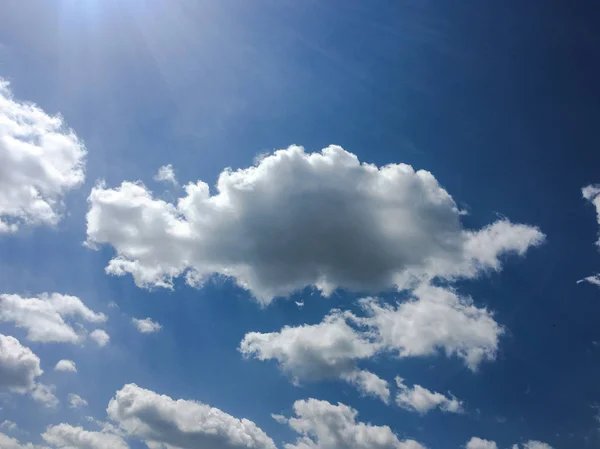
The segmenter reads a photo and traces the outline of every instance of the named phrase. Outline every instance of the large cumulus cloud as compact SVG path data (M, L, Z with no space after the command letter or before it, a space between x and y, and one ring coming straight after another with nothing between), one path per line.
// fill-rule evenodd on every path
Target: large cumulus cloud
M0 233L15 232L24 224L35 225L53 225L59 222L63 206L63 198L66 193L82 184L85 178L84 167L86 152L82 143L71 129L66 128L60 115L50 116L34 104L19 102L13 98L7 82L0 78Z
M171 287L174 278L184 274L188 284L199 285L207 276L218 274L230 277L264 303L277 296L283 296L307 286L315 286L327 295L338 287L358 291L377 291L394 286L405 287L413 282L441 278L475 277L483 270L498 270L504 253L523 254L530 246L540 244L545 237L537 228L501 220L481 230L466 230L461 223L461 212L452 198L431 173L403 164L392 164L382 167L360 162L357 157L338 146L330 146L317 153L306 153L302 147L292 146L261 159L255 166L235 171L226 168L220 175L214 192L202 181L185 185L185 194L175 204L158 199L141 183L125 182L113 189L100 184L91 191L87 219L87 242L88 246L111 245L117 253L105 270L114 275L131 274L139 287Z
M301 435L295 443L283 445L285 449L344 449L348 448L357 449L425 449L421 444L413 440L400 440L388 426L377 426L357 421L358 413L355 409L341 403L335 405L328 402L312 399L300 400L294 403L295 416L288 419L281 416L274 416L279 422L286 423L295 431Z
M109 417L116 422L129 435L146 441L149 446L158 448L164 446L185 449L209 448L214 449L276 449L274 442L259 428L252 421L236 418L214 407L190 400L175 400L165 395L160 395L152 391L141 388L134 384L128 384L118 391L110 402L107 411Z

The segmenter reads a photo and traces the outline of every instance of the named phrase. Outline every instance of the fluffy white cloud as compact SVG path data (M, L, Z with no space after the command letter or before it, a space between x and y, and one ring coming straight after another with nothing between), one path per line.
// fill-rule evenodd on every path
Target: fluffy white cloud
M597 221L600 226L600 185L590 185L582 189L582 193L583 197L591 202L595 206L597 215ZM583 282L587 282L591 283L600 287L600 273L586 277L577 282L579 283ZM600 248L600 233L599 237L595 244Z
M340 403L334 405L326 401L311 399L294 402L295 417L287 419L277 414L276 419L280 422L287 422L292 429L302 435L295 443L285 445L285 449L425 449L421 444L413 440L401 441L388 426L376 426L357 421L358 411L348 406Z
M34 388L36 380L43 372L40 367L40 359L29 348L22 345L16 338L0 334L0 388L19 393L25 393Z
M411 388L406 385L401 377L396 377L396 383L399 391L396 397L396 404L405 409L416 412L421 414L425 414L438 407L442 412L456 413L463 413L463 403L452 396L446 396L440 393L433 392L419 385L415 385Z
M132 318L132 322L141 333L154 333L159 331L163 328L158 322L154 322L151 318L147 318L143 319Z
M494 441L490 441L476 437L472 437L466 445L466 449L497 449L497 445Z
M64 359L59 361L56 365L54 369L57 371L72 372L77 372L75 361L69 360Z
M174 170L171 164L167 164L169 165L161 166L158 171L154 177L155 181L170 183L176 186L178 184Z
M56 408L60 403L59 399L55 396L56 387L53 385L46 385L38 382L30 392L32 398L36 401L42 403L45 407L52 408Z
M141 439L157 448L163 446L185 449L209 448L214 449L276 449L275 443L251 421L244 419L238 419L220 410L198 402L186 400L175 400L165 395L161 395L133 384L128 384L118 391L109 404L107 411L109 418L116 422L130 435Z
M358 316L348 312L332 311L320 324L283 327L279 332L265 333L253 332L246 334L238 348L245 356L263 360L276 360L283 371L292 376L295 383L302 380L315 381L326 379L341 378L357 386L362 393L380 397L385 403L389 398L389 389L386 381L367 371L361 370L356 363L362 359L368 359L381 352L392 352L402 357L410 357L431 355L441 350L449 357L455 355L463 359L470 369L475 370L483 360L494 360L498 347L498 342L503 330L487 309L476 307L469 298L461 297L451 290L423 284L412 292L415 298L392 306L371 298L360 300L366 316ZM427 391L417 386L418 393ZM452 402L446 402L443 406L451 407Z
M390 396L390 391L388 386L388 382L371 372L364 370L355 370L349 373L344 374L340 377L348 382L356 386L361 394L374 396L380 398L383 402L388 403Z
M84 170L86 151L83 144L73 132L65 126L61 116L50 116L33 104L16 101L10 92L8 82L0 78L0 233L17 231L21 225L54 225L60 221L64 195L69 191L81 185L85 178Z
M291 375L296 379L315 380L320 380L328 378L337 378L356 370L356 360L368 358L374 355L378 349L376 345L348 324L344 315L340 312L335 310L318 324L312 325L303 325L295 327L285 326L279 332L265 333L252 332L245 335L238 349L246 356L253 356L260 360L276 359L283 370Z
M119 436L109 433L88 431L80 427L75 427L64 423L57 425L48 427L45 433L42 434L42 438L49 444L53 445L58 449L129 449L127 443Z
M69 408L76 409L83 408L81 407L85 407L89 404L88 403L85 399L78 395L71 392L68 396Z
M292 327L287 325L278 332L266 333L251 332L245 335L239 347L240 352L248 357L252 356L259 360L276 360L282 370L293 378L294 383L304 380L311 381L340 378L354 385L364 394L373 395L387 402L390 394L386 381L367 371L358 369L355 361L372 357L378 350L378 345L349 325L346 319L346 315L334 309L320 324Z
M45 446L34 445L30 443L25 444L21 444L18 440L10 437L0 432L0 448L5 449L51 449Z
M358 319L363 324L371 327L384 347L397 352L400 357L432 355L439 350L443 350L447 356L455 355L463 359L470 369L476 370L482 361L495 359L498 347L498 340L504 329L493 318L492 313L486 309L475 307L470 298L462 297L452 290L428 285L421 285L412 292L414 299L392 306L368 297L361 302L369 317Z
M96 329L89 334L89 338L96 342L98 346L102 347L106 346L109 342L110 341L110 337L105 331L100 329Z
M207 276L217 274L230 277L264 303L311 285L328 294L338 287L358 291L378 291L394 286L403 288L416 282L436 278L451 279L476 276L483 270L501 269L500 257L507 253L523 254L530 246L540 244L545 236L536 228L502 220L478 231L464 230L460 220L461 212L452 198L428 171L416 171L406 164L392 164L382 167L360 162L356 156L337 146L331 146L318 153L307 154L302 147L293 146L260 159L255 166L235 171L226 168L220 175L214 195L203 181L185 186L185 195L174 204L156 199L142 183L123 182L118 188L95 187L90 194L87 221L87 243L91 248L101 244L111 244L117 253L105 270L114 275L131 274L139 287L172 287L173 278L184 274L189 285L200 285Z
M71 324L78 324L77 319L93 323L98 323L106 321L106 316L101 313L96 313L84 305L80 299L74 296L51 293L53 294L44 293L28 299L15 294L0 294L0 321L11 322L18 327L27 329L27 340L39 342L60 342L77 343L82 341L85 337L85 330L81 325L78 333Z

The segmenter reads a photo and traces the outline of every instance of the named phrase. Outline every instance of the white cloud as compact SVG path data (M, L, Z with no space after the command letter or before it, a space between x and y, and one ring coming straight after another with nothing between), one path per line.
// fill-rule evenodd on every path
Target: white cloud
M153 179L160 182L164 182L173 184L175 186L179 185L178 184L174 170L171 164L168 164L159 168L156 174Z
M89 338L95 341L98 345L98 346L102 347L106 346L109 342L110 341L110 337L105 331L100 329L95 330L89 334Z
M301 435L294 444L284 444L285 449L425 449L421 444L413 440L401 441L388 426L376 426L356 421L358 413L355 409L343 404L334 405L326 401L311 399L294 402L294 411L296 416L288 419L276 415L279 422L287 421L288 425L295 431Z
M86 151L83 144L72 131L65 126L61 116L50 116L34 104L16 101L12 96L7 82L0 78L0 233L15 232L23 225L55 225L60 221L64 195L69 191L81 185L86 177L84 172Z
M466 445L466 449L498 449L497 445L494 441L490 441L476 437L472 437ZM554 449L546 443L540 442L541 441L530 440L522 445L523 449ZM515 449L519 449L519 444L514 444L512 448Z
M578 284L583 282L587 282L600 287L600 273L594 275L588 276L582 279L577 281Z
M151 318L147 318L143 319L132 318L132 322L141 333L154 333L159 331L163 328L158 322L154 322Z
M0 424L0 428L5 429L6 429L9 431L13 431L17 430L17 424L9 420L5 420Z
M495 359L499 338L504 331L487 309L474 306L471 300L460 296L451 290L426 285L422 285L413 291L414 298L394 306L383 304L374 298L366 298L360 301L367 316L360 317L348 312L333 310L320 324L283 327L279 332L264 333L250 332L241 341L239 349L243 355L261 360L276 360L283 371L291 376L295 383L303 380L312 381L340 378L357 386L362 393L377 396L385 402L389 399L389 389L386 381L372 373L360 369L356 363L362 359L368 359L384 351L397 353L400 357L410 357L431 355L441 350L448 356L455 355L463 359L469 368L474 372L482 361Z
M431 355L442 349L447 356L455 355L463 359L471 370L476 370L482 361L495 359L498 348L498 341L504 330L493 318L492 313L486 309L476 307L469 298L463 297L451 290L429 285L421 285L412 292L414 299L392 306L368 297L361 302L369 317L357 319L364 325L371 327L382 345L389 350L396 351L400 357Z
M42 403L45 407L50 408L56 408L61 403L58 399L55 394L56 388L54 385L46 385L41 383L37 383L34 387L30 394L33 399L38 402Z
M438 407L442 412L457 413L461 413L464 411L462 402L451 396L446 396L440 393L433 392L419 385L415 385L411 388L406 385L401 377L396 377L396 383L399 391L396 397L396 404L405 409L419 413L423 415Z
M279 332L265 333L252 332L245 335L239 347L240 352L248 357L252 356L259 360L276 360L282 370L293 378L294 384L303 380L310 381L340 378L357 387L361 393L378 397L386 403L389 399L389 389L386 381L367 371L357 369L356 360L372 357L378 350L378 346L352 327L346 321L346 316L335 309L317 325L285 326Z
M57 342L80 343L85 337L85 330L82 326L79 333L73 328L72 323L80 324L75 320L78 319L93 323L98 323L106 321L106 316L101 313L96 313L84 305L80 299L74 296L51 293L53 294L43 293L35 297L27 298L14 294L0 294L0 321L11 322L16 326L27 330L27 339L36 342Z
M347 374L343 374L341 377L348 382L356 386L360 393L364 395L368 395L376 397L388 404L390 396L390 391L388 386L388 382L373 373L366 370L356 370Z
M464 230L460 220L461 212L452 198L428 171L416 171L406 164L392 164L382 167L361 163L356 156L332 145L318 153L307 154L302 147L293 146L260 159L255 166L235 171L226 168L220 175L214 195L203 181L185 186L185 195L174 204L157 199L142 183L123 182L118 188L94 187L88 199L90 206L87 218L87 244L92 247L102 244L111 244L117 253L105 270L112 275L131 274L139 287L172 287L173 278L184 275L190 285L200 285L206 277L216 274L230 277L264 303L311 285L329 295L336 287L359 291L378 291L395 286L404 288L418 281L475 277L483 270L500 270L500 257L507 253L523 254L529 247L542 243L545 236L536 228L501 220L479 231Z
M22 345L16 338L0 334L0 388L19 393L26 393L34 388L36 380L43 372L40 366L40 359L29 348Z
M307 324L295 327L285 326L279 332L265 333L252 332L245 335L240 345L240 351L246 356L253 356L259 360L275 359L284 371L299 380L320 380L328 378L337 378L356 370L355 360L368 358L374 355L379 348L349 325L341 312L335 310L318 324L312 325Z
M88 403L85 399L78 395L73 393L68 394L69 408L74 409L78 409L80 408L85 407L89 404Z
M45 446L34 445L30 443L25 444L21 444L17 439L9 437L9 436L4 434L0 432L0 448L3 449L51 449Z
M494 441L490 441L476 437L472 437L466 445L466 449L497 449L497 445Z
M524 449L553 449L551 446L546 443L538 441L532 440L525 443L523 445Z
M208 448L215 449L276 449L275 443L251 421L244 419L238 419L218 409L199 402L187 400L175 400L165 395L161 395L133 384L128 384L118 391L108 406L107 412L110 419L118 423L130 436L139 438L158 447L164 445L184 449Z
M597 215L597 221L600 226L600 185L590 185L582 189L582 193L583 197L591 202L595 206ZM586 277L576 283L587 282L591 283L600 287L600 273ZM600 232L597 242L596 240L596 245L600 248Z
M59 361L56 365L54 369L57 371L70 372L77 372L75 361L69 360L64 359Z
M84 430L82 427L75 427L64 423L57 425L48 427L45 433L42 434L42 438L49 444L53 445L58 449L129 449L128 445L120 436L103 432L96 432Z

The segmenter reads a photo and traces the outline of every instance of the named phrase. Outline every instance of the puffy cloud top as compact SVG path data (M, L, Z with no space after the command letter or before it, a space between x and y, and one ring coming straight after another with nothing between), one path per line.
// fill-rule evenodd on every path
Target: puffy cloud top
M64 424L51 426L42 434L42 438L49 444L53 445L58 449L129 449L127 443L119 436L109 433L88 431L82 428Z
M89 336L93 341L95 341L98 346L102 347L106 346L109 342L110 338L109 334L105 331L101 329L97 329L93 331L92 331Z
M55 367L56 372L57 371L74 372L76 373L77 371L75 361L63 359L58 362L57 363Z
M246 334L238 349L246 356L252 356L260 360L276 359L282 370L293 377L295 383L304 380L313 381L340 378L357 387L361 393L378 397L385 402L389 401L390 392L386 381L368 371L358 369L356 360L372 357L378 351L379 346L347 323L346 318L341 312L335 310L319 324L293 327L285 326L280 332L264 333L253 332Z
M251 421L234 417L218 409L198 402L186 400L176 400L139 387L133 384L128 384L118 391L110 402L107 410L108 416L119 424L121 428L131 436L139 438L156 447L163 445L185 449L209 448L214 449L276 449L274 442L259 428Z
M497 449L497 445L494 441L490 441L476 437L472 437L466 445L466 449Z
M56 293L49 294L44 293L36 297L27 298L14 294L0 294L0 321L12 322L18 327L27 329L27 339L36 342L60 342L77 343L82 341L85 337L85 331L82 327L78 334L69 322L78 319L93 323L100 323L106 321L106 316L101 313L97 313L86 307L80 299L74 296L64 295Z
M405 287L416 280L447 279L476 276L481 270L498 270L501 265L499 257L505 253L523 254L530 246L540 244L545 237L537 228L501 220L479 231L464 230L456 203L431 173L403 164L392 164L381 167L360 162L357 157L338 146L330 146L317 153L307 154L302 147L292 146L260 159L255 166L235 171L226 168L219 177L214 195L202 180L185 186L185 195L174 204L158 199L141 183L124 182L117 188L95 186L89 197L90 208L87 217L87 245L110 244L117 253L107 267L107 272L116 275L131 274L139 287L171 287L173 278L185 274L188 284L199 285L207 276L218 274L230 277L264 303L308 286L315 286L327 295L337 288L359 291L379 291L394 286Z
M279 415L275 415L275 419L279 422L286 422L293 430L302 435L294 444L285 444L285 449L426 449L421 444L413 440L401 441L388 426L378 426L357 422L358 411L344 404L334 405L326 401L312 399L295 401L294 407L295 417L287 419Z
M17 231L22 224L39 225L55 225L60 219L63 198L66 193L82 184L85 178L84 170L86 151L83 144L72 130L65 127L62 117L49 115L33 104L19 102L12 97L8 82L0 78L0 233Z
M463 359L472 370L476 370L482 361L495 359L500 335L505 331L494 319L491 312L484 308L477 308L470 298L462 297L452 290L428 285L421 285L413 291L414 299L391 306L370 298L362 300L362 304L369 316L360 320L362 324L371 327L384 347L397 352L401 357L430 355L442 349L448 356L455 355Z
M440 393L433 392L419 385L415 385L411 388L404 384L403 378L397 377L396 382L399 391L396 397L396 402L399 406L408 410L417 412L421 414L425 414L438 407L442 412L458 413L463 413L463 403L453 396L446 396Z

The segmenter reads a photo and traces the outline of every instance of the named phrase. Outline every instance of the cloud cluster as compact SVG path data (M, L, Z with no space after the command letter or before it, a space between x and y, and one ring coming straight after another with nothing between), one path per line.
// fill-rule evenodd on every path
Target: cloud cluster
M359 320L362 324L370 327L383 347L395 352L401 357L432 355L441 349L447 356L457 356L463 360L471 370L475 371L483 360L494 360L497 354L499 338L505 330L494 320L492 313L485 308L475 306L470 298L461 296L451 289L422 284L412 292L413 299L393 305L385 304L371 298L364 299L360 302L368 316Z
M295 416L288 419L279 415L273 416L278 422L286 423L295 431L301 435L295 443L283 445L286 449L425 449L421 444L413 440L400 440L388 426L376 426L357 421L358 411L348 406L340 403L334 405L326 401L312 399L300 400L294 403Z
M49 342L80 343L85 337L86 332L79 320L96 324L106 322L105 314L95 312L90 309L77 297L55 293L50 294L44 293L35 297L27 298L14 294L0 294L0 321L11 322L16 326L27 330L27 339L36 342ZM78 325L78 331L74 329L73 325Z
M34 445L30 443L25 444L21 444L17 439L9 437L9 436L1 432L0 433L0 448L5 449L51 449L46 446Z
M227 169L220 174L214 195L205 182L185 185L185 194L174 204L158 199L141 183L124 182L116 189L97 184L90 194L87 221L87 244L91 247L108 243L117 253L105 270L112 275L131 274L139 287L172 287L173 278L184 275L189 285L199 285L209 276L216 274L230 277L264 303L313 285L326 295L338 288L360 291L380 291L395 286L402 288L436 278L450 279L475 277L483 270L498 270L501 266L501 255L508 253L524 254L527 249L543 242L544 236L537 228L501 220L481 230L466 230L460 222L461 212L452 198L431 173L403 164L392 164L381 167L360 162L357 157L338 146L330 146L317 153L307 154L302 147L292 146L260 159L255 166L235 171Z
M77 427L62 423L58 425L48 427L46 431L42 434L42 438L48 443L59 449L129 449L127 443L119 436L110 433L87 431L81 427Z
M84 172L86 151L83 144L73 132L64 125L62 117L49 115L34 104L19 102L12 97L8 82L0 78L0 233L15 232L23 225L55 225L60 221L64 197L67 192L81 185L86 177Z
M414 385L412 388L407 386L402 378L396 376L396 383L399 391L396 397L396 404L405 409L419 413L423 415L438 407L442 412L455 413L463 413L463 403L453 396L446 396L440 393L431 391L419 385Z
M142 319L132 318L132 322L139 332L144 333L153 333L158 332L162 329L162 325L157 322L152 321L152 319L148 318Z
M334 309L321 323L313 325L286 326L278 332L266 333L253 332L246 334L239 346L240 352L247 357L251 356L259 360L276 360L283 371L291 376L296 384L301 381L315 381L340 378L356 386L362 393L376 396L387 402L390 394L387 382L374 374L357 368L357 360L370 358L377 353L379 346L347 323L347 315Z
M582 194L584 198L592 203L595 207L597 215L597 221L600 226L600 185L590 185L582 189ZM598 273L587 277L577 282L587 282L591 283L600 287L600 273ZM600 249L600 233L597 242L596 240L596 244Z
M366 298L360 301L365 315L359 316L352 313L334 310L317 325L284 326L280 331L268 333L252 332L245 335L238 348L243 355L261 360L276 360L282 370L296 382L304 380L311 381L339 378L357 386L362 393L377 396L387 403L390 395L387 382L374 374L360 369L358 362L384 352L403 357L428 356L440 351L449 357L454 356L461 358L470 369L475 371L483 361L495 359L503 329L493 318L491 312L484 308L476 307L469 298L462 297L452 290L423 284L414 290L412 299L394 305L384 304L373 298ZM459 411L460 402L417 386L412 390L403 392L410 395L405 405L429 392L429 399L446 411Z
M276 449L275 443L251 421L244 419L238 419L216 408L198 402L185 400L176 400L139 387L133 384L128 384L118 391L110 402L107 411L109 418L116 422L129 435L143 440L150 446L156 448L164 446L186 449L194 449L208 446L212 449Z
M472 437L467 443L465 447L467 448L465 449L497 449L497 446L496 442L483 439L476 437Z
M476 437L472 437L466 444L466 449L498 449L496 442L483 439ZM534 440L531 440L527 442L522 444L522 449L554 449L546 443ZM519 444L514 444L511 449L519 449Z

